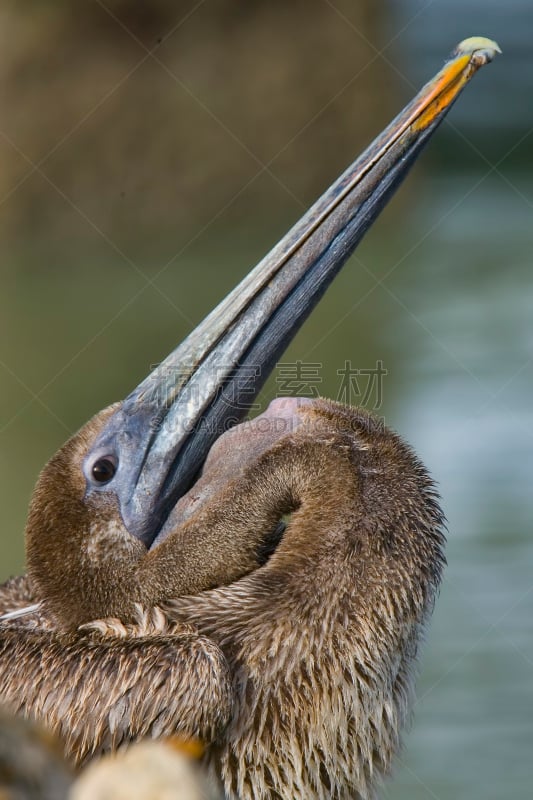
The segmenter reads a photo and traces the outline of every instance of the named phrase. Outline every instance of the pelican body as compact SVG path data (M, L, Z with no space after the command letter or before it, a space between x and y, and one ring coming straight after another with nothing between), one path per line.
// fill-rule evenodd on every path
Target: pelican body
M27 575L5 583L0 594L0 700L17 713L37 718L59 734L70 758L77 764L136 739L172 735L200 738L206 747L205 765L229 800L370 798L392 764L409 711L418 643L435 598L443 563L443 520L432 481L416 456L398 436L366 412L323 400L277 399L261 417L226 430L238 407L242 416L271 366L324 292L473 73L497 51L495 43L477 39L460 44L451 60L225 301L123 401L97 414L54 455L40 475L31 502L26 531Z

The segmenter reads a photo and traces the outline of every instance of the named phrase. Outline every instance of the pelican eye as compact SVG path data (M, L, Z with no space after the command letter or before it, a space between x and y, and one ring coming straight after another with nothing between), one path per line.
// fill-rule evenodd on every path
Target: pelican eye
M114 477L117 467L115 462L109 458L104 457L97 460L92 466L91 471L92 478L99 483L107 483Z

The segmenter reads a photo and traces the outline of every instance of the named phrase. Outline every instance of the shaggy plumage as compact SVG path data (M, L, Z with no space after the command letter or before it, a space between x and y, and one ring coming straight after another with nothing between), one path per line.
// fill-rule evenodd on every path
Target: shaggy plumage
M379 779L389 771L412 700L414 667L420 635L432 607L443 564L443 519L432 482L418 459L397 435L368 413L323 400L290 406L277 403L267 415L230 431L215 444L199 482L175 510L175 530L151 551L141 550L113 515L109 498L100 524L76 497L76 515L89 523L74 532L64 524L66 499L54 520L54 496L47 493L47 466L37 488L28 529L29 571L33 587L20 580L3 589L3 606L41 601L43 610L32 624L23 619L0 627L0 694L18 711L36 716L61 734L75 760L144 735L159 736L176 731L200 736L208 746L206 758L211 773L221 779L227 798L246 800L372 798ZM56 461L67 473L52 476L65 487L91 431L85 430L64 447ZM116 594L109 587L110 566L86 555L96 547L114 551L114 560L121 568L122 582ZM216 589L196 563L204 533L203 564L217 563ZM51 539L55 536L53 578L42 573ZM192 578L183 597L183 578L192 552ZM227 573L221 575L219 555L232 550ZM183 549L185 529L196 542ZM96 617L121 617L89 624ZM289 516L282 536L280 518Z

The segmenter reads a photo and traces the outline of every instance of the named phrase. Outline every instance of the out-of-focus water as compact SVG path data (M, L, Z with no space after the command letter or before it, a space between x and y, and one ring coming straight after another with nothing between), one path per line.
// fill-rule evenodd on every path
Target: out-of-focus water
M391 34L403 28L400 40L404 52L411 52L409 78L418 80L427 70L432 55L443 45L475 33L491 36L499 42L505 54L481 76L475 95L458 103L451 117L446 148L442 150L438 173L427 186L412 225L423 235L428 226L435 229L401 266L402 278L387 283L403 305L398 343L407 384L394 422L416 447L439 480L449 525L448 564L424 655L415 722L397 773L383 796L396 800L490 800L533 797L533 716L533 642L531 621L533 609L533 322L531 317L533 244L532 104L533 78L530 38L533 22L533 8L527 0L505 3L481 0L424 3L402 0L391 19ZM449 174L447 160L458 166Z
M533 691L533 644L531 624L533 605L533 539L531 486L533 471L533 383L531 301L531 208L524 198L532 186L513 179L513 186L499 178L485 181L456 210L440 222L437 230L419 249L407 269L413 278L394 288L404 306L398 340L404 346L401 360L407 384L394 422L418 450L439 481L449 525L448 564L425 651L415 721L398 774L385 795L393 799L526 798L533 792L531 699ZM453 177L433 182L435 196L420 218L439 220L474 183L474 178Z
M371 369L380 359L388 372L383 381L383 406L379 412L412 443L439 482L449 526L448 567L422 656L415 721L394 779L382 792L389 800L518 800L533 796L533 634L533 538L531 488L533 469L533 322L531 314L531 265L533 258L533 182L530 170L531 70L514 85L504 60L479 77L481 94L462 99L433 156L427 153L434 169L410 196L412 209L399 226L393 218L403 202L401 196L385 221L364 242L284 358L319 364L320 392L333 397L339 393L339 370L347 359L361 369ZM120 397L229 290L275 238L276 232L262 230L257 236L236 229L222 236L224 217L208 239L203 238L158 279L156 288L143 289L144 280L114 262L80 262L72 276L30 248L17 258L43 260L41 272L26 277L8 264L0 300L0 356L3 362L1 404L0 494L4 528L0 543L0 579L22 568L25 506L38 469L65 438L99 408ZM529 8L524 2L505 6L505 13L519 16L503 22L504 4L472 3L469 15L461 4L405 2L395 8L410 24L397 46L410 44L420 56L409 75L419 82L435 69L424 60L428 48L444 52L447 46L472 33L492 34L507 50L505 35L522 45ZM273 380L263 394L263 400L277 389ZM475 25L472 10L485 9Z

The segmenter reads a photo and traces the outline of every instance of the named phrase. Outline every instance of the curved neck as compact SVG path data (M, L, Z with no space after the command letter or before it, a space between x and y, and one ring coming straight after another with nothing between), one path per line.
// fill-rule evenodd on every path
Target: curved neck
M248 499L251 525L270 525L275 511L294 509L284 537L267 564L230 586L186 598L176 598L167 607L172 617L190 622L220 645L230 664L237 700L235 713L226 734L224 747L213 749L210 757L216 771L224 777L226 796L254 800L272 796L313 797L345 796L349 786L351 798L371 798L377 777L388 772L399 745L400 732L409 716L418 640L439 581L442 562L442 516L435 499L432 484L415 456L398 438L365 413L322 402L308 432L299 430L262 455L238 484ZM291 753L296 740L299 744L299 766L292 771L282 771L276 753Z

